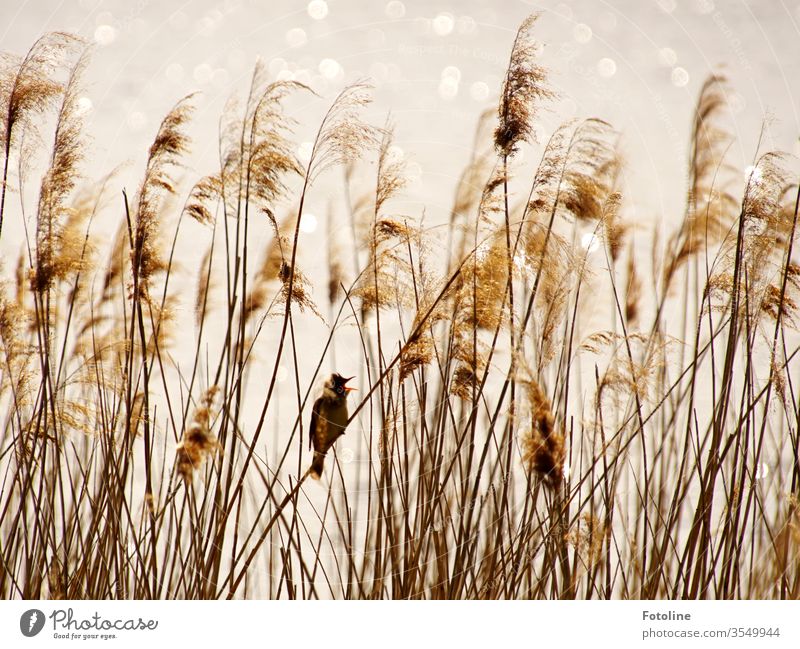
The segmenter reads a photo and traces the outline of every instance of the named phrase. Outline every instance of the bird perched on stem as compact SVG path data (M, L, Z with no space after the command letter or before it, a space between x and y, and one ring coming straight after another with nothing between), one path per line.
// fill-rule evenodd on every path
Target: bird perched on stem
M315 479L320 479L323 469L325 455L339 436L344 433L348 421L347 398L348 393L356 389L346 385L353 377L346 378L334 372L324 383L322 394L313 404L309 435L309 448L314 450L312 464L309 470L310 476Z

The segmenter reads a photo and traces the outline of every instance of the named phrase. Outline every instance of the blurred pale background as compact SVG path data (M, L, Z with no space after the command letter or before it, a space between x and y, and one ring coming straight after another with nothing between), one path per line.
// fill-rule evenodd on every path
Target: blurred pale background
M409 157L414 180L406 196L434 222L447 213L451 187L467 157L476 118L496 97L516 27L532 11L543 12L535 33L543 45L542 59L561 98L541 114L543 135L566 118L597 116L618 127L630 177L628 196L638 219L679 217L692 106L704 78L713 71L728 74L736 93L732 100L738 140L733 153L745 166L752 157L762 119L770 120L765 147L797 152L800 57L800 1L642 0L545 2L472 0L457 2L317 0L308 1L240 0L172 2L145 0L30 0L6 11L0 37L1 49L22 54L44 30L70 30L96 43L87 95L91 108L89 129L94 138L91 176L129 160L132 184L160 120L176 100L193 89L202 91L194 130L196 158L191 163L199 174L213 169L216 163L216 122L228 95L245 90L254 61L260 56L276 78L294 78L312 85L325 99L305 102L298 112L298 142L309 139L325 105L346 82L368 75L377 87L369 118L381 125L390 111L397 128L397 143Z
M673 231L683 216L687 151L694 103L705 77L714 72L727 74L734 92L729 99L735 136L729 159L744 171L753 159L762 124L767 123L761 150L780 149L797 155L800 126L800 1L642 0L545 2L472 0L459 2L318 0L208 0L182 3L146 0L30 0L5 11L0 37L1 50L22 54L44 31L69 30L95 44L83 105L92 142L85 168L88 178L97 178L123 163L101 230L114 230L120 216L119 190L135 191L141 177L146 153L161 120L179 98L198 89L197 110L189 128L194 143L180 200L191 182L218 167L218 120L229 96L246 92L254 62L261 57L274 79L294 79L311 85L321 97L302 96L292 100L298 152L302 158L330 101L346 83L369 76L375 85L375 100L364 115L372 124L383 125L389 114L396 127L396 143L408 162L409 186L387 209L417 219L424 213L429 226L447 219L455 183L469 156L475 124L482 111L495 105L515 31L525 17L536 10L542 14L534 33L542 45L541 60L559 97L540 112L537 127L541 142L564 120L597 116L613 124L620 133L620 147L627 162L624 181L625 215L643 230L654 224ZM336 170L312 188L302 226L299 264L312 281L318 303L325 304L326 272L324 218L330 205L344 219L342 171ZM297 320L303 356L299 361L300 389L306 390L328 331L313 315ZM285 351L278 379L283 385L269 428L286 436L296 402L289 355ZM190 282L210 238L208 230L192 224L182 234L180 261ZM9 208L0 248L3 258L15 260L23 241L20 212L16 204ZM352 329L337 337L338 369L347 375L358 372L359 342ZM533 145L523 148L514 166L517 198L527 189L541 149ZM343 462L366 461L358 433L344 438L336 450ZM374 156L370 154L354 182L363 189L374 188ZM267 326L256 351L263 362L275 335ZM253 229L253 238L263 244L272 233L265 221ZM191 348L182 365L180 348L174 356L182 371L191 365ZM177 312L191 324L191 304ZM250 395L262 402L258 384ZM289 200L282 212L297 207Z
M530 12L542 12L534 33L542 45L541 60L559 97L540 111L536 129L541 142L564 120L594 116L611 122L620 133L620 148L627 162L624 179L625 215L640 227L633 236L655 224L671 232L682 218L687 150L693 106L703 80L714 71L728 75L734 91L729 100L736 138L729 158L744 171L753 158L762 124L767 123L762 148L798 152L800 80L800 2L693 0L531 2L470 0L465 2L315 0L305 1L228 0L184 2L101 0L71 0L58 3L31 0L8 13L1 31L2 50L23 54L39 35L50 30L70 30L95 44L83 104L92 141L84 170L94 179L123 164L110 195L108 218L99 220L96 230L112 232L121 216L120 189L134 192L140 181L146 152L162 118L179 98L198 89L197 110L189 128L194 144L187 166L181 202L191 182L218 167L218 120L229 96L246 92L254 62L261 57L274 79L295 79L311 85L321 97L301 96L291 100L298 152L302 159L329 102L346 83L369 76L375 85L375 100L364 115L372 124L383 125L389 115L396 126L396 144L406 157L411 183L388 210L412 218L433 226L448 219L455 183L468 157L479 113L495 104L516 29ZM315 288L314 298L322 305L327 278L324 219L331 204L339 224L345 216L341 170L326 174L311 190L302 226L299 262ZM309 362L300 361L301 385L306 389L328 330L312 316L298 321ZM211 235L196 225L183 231L177 259L191 287L196 264ZM523 148L515 162L514 190L519 198L526 192L541 149L535 145ZM6 259L15 259L23 242L19 209L10 205L0 249ZM374 156L370 154L354 182L357 190L374 190ZM345 374L357 373L357 359L342 360L348 336L338 335L339 368ZM297 406L288 382L279 398L283 415ZM265 222L251 231L256 244L268 242L272 231ZM178 321L191 322L191 303L178 307ZM291 361L285 357L280 382L290 376ZM259 348L262 362L270 357L269 346ZM278 214L296 207L291 197ZM268 326L261 344L273 339Z

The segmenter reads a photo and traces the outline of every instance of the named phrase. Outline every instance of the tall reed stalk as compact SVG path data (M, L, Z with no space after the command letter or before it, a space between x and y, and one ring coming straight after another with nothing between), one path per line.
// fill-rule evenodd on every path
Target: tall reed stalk
M800 536L796 319L800 269L795 260L799 193L791 160L757 150L744 183L732 159L727 79L713 75L701 89L689 136L687 204L663 237L634 217L616 130L598 117L562 124L543 142L535 141L537 115L553 97L533 36L536 16L524 22L514 40L496 111L482 116L445 225L397 208L408 185L406 160L394 144L394 123L377 128L365 122L371 87L363 81L345 87L324 109L307 160L297 159L292 112L298 95L319 99L302 83L270 81L262 64L256 65L244 100L229 102L219 122L219 167L185 188L177 179L191 145L192 96L179 100L157 129L139 185L129 192L112 172L94 185L81 179L86 137L78 101L88 60L76 38L63 34L44 35L24 57L4 56L0 89L3 166L0 218L3 249L21 248L18 263L0 268L0 589L5 598L800 598ZM346 432L330 452L322 483L307 480L310 409L326 373L335 370L360 377ZM326 241L305 236L311 199L327 193ZM31 167L18 177L18 197L26 196L25 178L40 178L33 214L9 192L14 164ZM51 148L38 169L22 135L36 128ZM96 231L101 214L117 233L106 246ZM539 159L532 171L517 155L524 147ZM322 279L302 266L324 258ZM329 188L343 170L345 190Z

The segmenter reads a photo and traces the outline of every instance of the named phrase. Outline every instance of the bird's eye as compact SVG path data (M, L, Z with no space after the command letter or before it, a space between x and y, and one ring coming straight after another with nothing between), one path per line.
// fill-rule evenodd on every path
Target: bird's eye
M343 394L344 392L344 390L342 386L337 386L336 388L336 392L339 394Z

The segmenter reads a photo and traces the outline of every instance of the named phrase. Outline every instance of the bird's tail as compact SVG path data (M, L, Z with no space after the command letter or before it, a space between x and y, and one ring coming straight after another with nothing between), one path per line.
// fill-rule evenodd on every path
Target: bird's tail
M323 470L325 455L322 453L315 451L310 469L309 468L310 477L318 481L321 477Z

